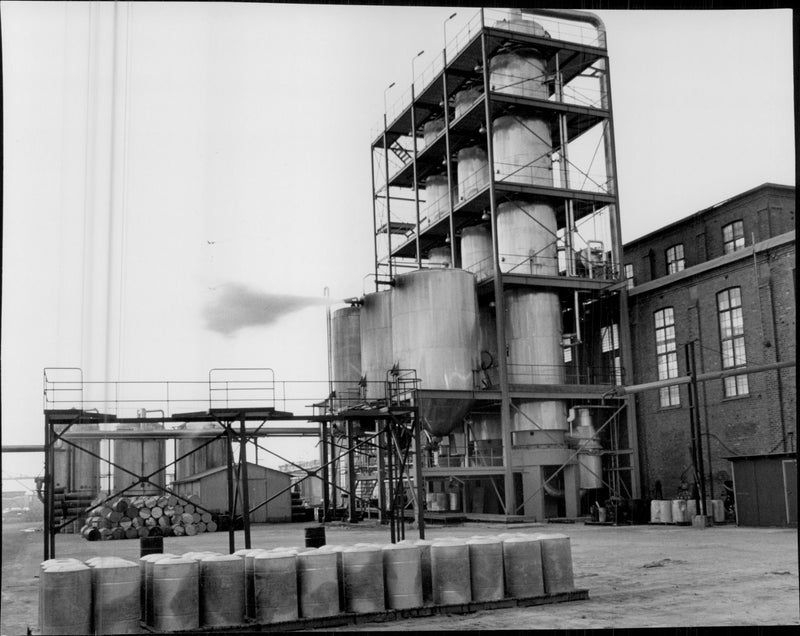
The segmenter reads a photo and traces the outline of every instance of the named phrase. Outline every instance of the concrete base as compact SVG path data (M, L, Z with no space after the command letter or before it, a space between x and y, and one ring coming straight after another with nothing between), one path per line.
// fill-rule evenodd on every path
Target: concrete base
M714 525L713 516L705 515L695 515L692 519L692 527L701 529L712 526Z

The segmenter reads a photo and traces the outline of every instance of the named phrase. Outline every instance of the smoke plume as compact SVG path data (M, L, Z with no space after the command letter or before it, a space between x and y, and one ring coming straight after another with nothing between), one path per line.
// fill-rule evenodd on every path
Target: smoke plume
M229 336L246 327L271 325L284 316L311 306L328 304L330 299L323 297L313 297L279 294L256 291L237 283L229 283L222 286L220 291L206 307L204 313L206 325L210 330Z

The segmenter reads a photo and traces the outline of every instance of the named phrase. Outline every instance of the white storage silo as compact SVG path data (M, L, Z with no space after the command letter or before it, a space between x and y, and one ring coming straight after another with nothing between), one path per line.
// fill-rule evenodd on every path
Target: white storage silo
M387 375L393 364L391 311L392 291L388 290L364 295L360 315L361 359L361 375L366 378L366 397L370 400L384 399L386 395L385 386Z
M477 302L473 275L460 269L431 269L412 272L397 276L391 303L393 352L400 369L415 369L422 389L473 390L473 371L477 366ZM454 399L425 400L421 404L421 416L432 434L436 436L446 435L469 412L470 400Z
M547 100L548 96L546 64L538 50L530 48L522 48L492 56L490 62L490 82L491 90L500 93Z
M438 218L449 212L449 203L447 195L449 191L447 175L431 175L425 179L425 200L424 214L428 220L433 220Z
M489 184L489 166L486 152L481 146L471 146L457 151L457 176L459 200L463 201L469 198Z
M454 97L454 116L456 120L462 115L482 96L483 92L480 88L474 87L457 92Z
M361 342L360 311L358 306L339 308L331 316L332 383L337 399L337 406L341 408L347 406L347 403L357 400L359 396L359 381L361 377Z
M493 142L496 180L533 185L553 186L551 155L552 149L552 138L549 124L544 119L528 115L520 116L504 115L493 120Z

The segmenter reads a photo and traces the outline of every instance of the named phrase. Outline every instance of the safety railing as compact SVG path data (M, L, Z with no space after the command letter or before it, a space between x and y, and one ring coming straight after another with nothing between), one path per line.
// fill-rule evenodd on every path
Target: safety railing
M507 368L509 385L621 385L625 374L621 369L610 366L601 366L585 365L577 368L570 364L556 365L521 364L508 364ZM499 385L499 370L495 367L473 370L473 383L475 390L496 389Z
M588 253L584 250L575 250L569 251L560 246L556 257L539 254L530 254L526 255L505 253L499 253L500 269L502 273L549 276L558 276L607 280L619 280L619 265L607 258L605 254ZM493 276L493 261L491 256L487 256L479 261L462 265L464 269L473 273L479 282ZM572 252L574 265L572 274L568 274L567 267L567 256Z

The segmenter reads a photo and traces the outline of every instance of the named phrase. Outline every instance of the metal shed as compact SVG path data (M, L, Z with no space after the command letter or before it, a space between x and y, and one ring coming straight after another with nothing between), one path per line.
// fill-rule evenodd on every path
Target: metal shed
M255 523L291 521L291 495L289 491L291 476L279 471L248 462L247 466L249 503L251 510L280 491L284 492L264 506L262 506L250 514L250 522ZM198 495L203 503L203 506L214 512L225 513L228 509L228 494L227 467L219 466L174 482L175 492L182 496ZM241 494L237 497L236 514L242 514ZM240 494L242 486L240 479L238 486Z
M736 518L738 526L770 526L774 527L797 526L797 462L795 453L779 453L773 454L726 457L732 464L733 483L736 505Z

